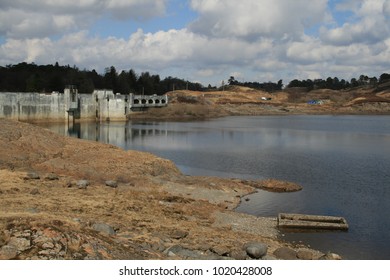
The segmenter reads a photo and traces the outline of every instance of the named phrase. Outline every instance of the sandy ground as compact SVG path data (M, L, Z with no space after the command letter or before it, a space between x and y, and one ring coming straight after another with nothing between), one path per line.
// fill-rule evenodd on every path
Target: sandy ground
M148 153L128 151L109 145L60 136L49 131L29 124L0 119L0 259L250 259L244 246L250 242L264 243L268 249L264 259L290 258L292 252L293 258L308 259L318 259L325 254L300 245L287 244L280 240L275 218L264 218L233 212L241 198L259 188L266 188L275 191L297 191L301 186L277 181L257 182L234 179L224 179L216 177L195 177L182 175L173 163ZM286 255L280 254L283 250L291 253Z

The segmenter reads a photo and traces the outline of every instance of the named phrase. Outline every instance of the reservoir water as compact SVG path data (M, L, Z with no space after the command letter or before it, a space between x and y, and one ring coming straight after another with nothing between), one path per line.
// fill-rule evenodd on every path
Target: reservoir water
M336 252L346 259L390 259L390 116L258 116L254 117L230 117L198 122L172 122L84 123L67 129L62 125L44 125L50 129L59 133L76 137L110 143L126 149L146 151L173 160L183 173L191 175L205 175L251 179L260 179L273 178L291 181L302 185L304 190L294 193L272 193L261 190L249 196L249 201L243 201L236 211L248 213L255 215L276 217L279 212L343 216L347 220L350 227L349 232L282 233L285 240L298 243L303 242L318 250Z

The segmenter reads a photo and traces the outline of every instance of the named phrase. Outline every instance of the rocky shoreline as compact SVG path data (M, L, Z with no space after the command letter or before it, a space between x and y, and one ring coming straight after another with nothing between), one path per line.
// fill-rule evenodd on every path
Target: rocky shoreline
M0 259L193 259L339 259L336 254L325 254L302 245L289 244L280 240L275 218L263 218L234 212L242 197L261 188L276 191L298 191L300 186L278 181L252 181L211 177L184 176L172 162L147 153L132 151L125 151L111 145L64 137L33 125L0 119Z

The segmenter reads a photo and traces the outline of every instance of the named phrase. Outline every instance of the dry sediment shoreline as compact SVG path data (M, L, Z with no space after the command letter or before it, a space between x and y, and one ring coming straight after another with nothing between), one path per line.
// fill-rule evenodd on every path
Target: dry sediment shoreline
M257 187L263 187L264 183L245 180L187 176L181 174L173 163L148 153L133 151L124 151L114 146L60 136L32 125L1 119L0 124L0 233L0 259L251 259L247 252L247 244L265 244L268 252L259 258L272 259L320 259L324 254L301 245L292 245L279 240L276 225L276 218L264 218L233 212L242 197L255 191ZM117 186L108 186L108 180L117 182ZM288 185L282 183L282 189ZM335 258L331 254L326 258Z

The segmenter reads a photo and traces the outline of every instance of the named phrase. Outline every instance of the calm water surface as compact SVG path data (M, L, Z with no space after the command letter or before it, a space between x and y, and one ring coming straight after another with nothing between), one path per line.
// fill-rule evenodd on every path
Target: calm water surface
M183 173L191 175L206 175L252 179L274 178L296 182L305 187L301 192L284 194L261 191L250 196L250 200L242 202L237 211L262 216L276 216L281 212L344 216L350 225L349 232L305 233L284 233L284 238L292 242L303 242L317 249L335 252L347 259L390 259L390 116L263 116L259 117L230 117L201 122L162 122L85 124L69 129L53 124L49 128L62 134L114 144L125 149L132 149L151 152L165 158L173 160Z

